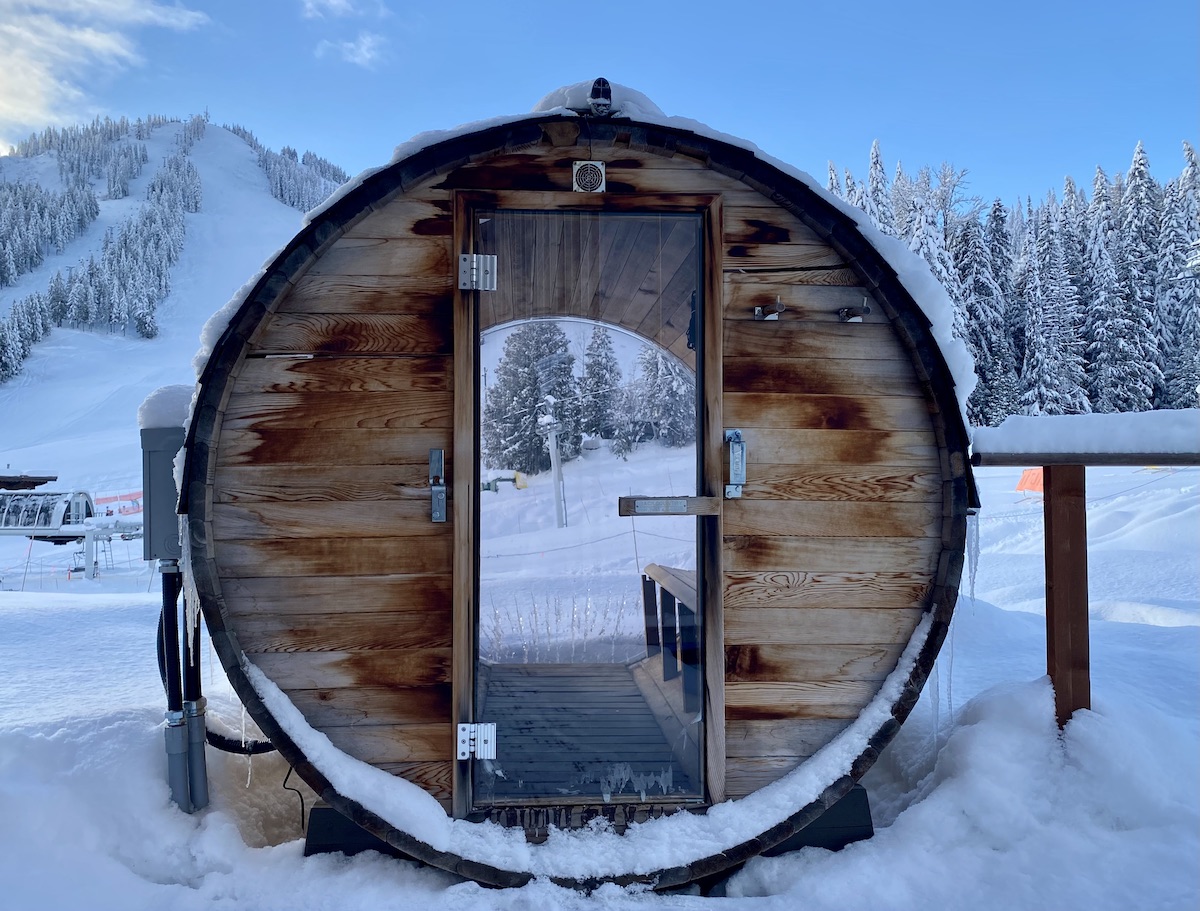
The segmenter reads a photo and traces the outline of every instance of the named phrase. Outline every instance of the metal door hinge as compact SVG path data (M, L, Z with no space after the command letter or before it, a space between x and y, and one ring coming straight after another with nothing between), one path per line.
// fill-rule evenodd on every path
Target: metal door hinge
M497 725L494 723L476 723L474 724L458 724L457 729L457 760L469 760L473 754L478 759L496 759Z
M459 265L459 290L470 290L495 291L497 287L496 279L497 265L497 256L490 254L461 254Z

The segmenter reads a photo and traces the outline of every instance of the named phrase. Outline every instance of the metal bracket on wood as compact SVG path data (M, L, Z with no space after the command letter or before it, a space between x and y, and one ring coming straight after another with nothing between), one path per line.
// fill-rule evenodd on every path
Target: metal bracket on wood
M444 472L444 449L430 449L429 454L429 482L431 490L431 521L435 523L444 523L447 519L447 491Z
M465 290L496 291L497 287L496 275L497 269L497 256L493 254L461 254L459 266L459 289Z
M746 444L741 429L727 429L724 433L724 439L729 445L730 481L725 487L725 498L730 499L742 497L742 489L746 482Z
M469 760L473 754L477 759L496 759L497 726L495 723L466 723L457 725L457 760Z

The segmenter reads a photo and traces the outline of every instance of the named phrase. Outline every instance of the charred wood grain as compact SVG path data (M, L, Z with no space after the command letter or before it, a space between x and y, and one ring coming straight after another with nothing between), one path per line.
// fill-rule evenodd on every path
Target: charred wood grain
M369 577L329 575L317 576L227 578L223 580L224 597L232 616L266 615L282 619L291 614L306 614L314 610L347 613L393 613L406 611L429 617L431 623L438 623L440 612L450 613L452 577L448 574L390 575L381 573Z
M311 726L319 730L329 726L363 726L409 724L431 724L446 723L450 717L451 697L449 685L442 684L423 687L372 687L305 689L293 689L288 692L289 697Z
M301 576L344 576L398 573L450 573L452 564L453 538L451 526L446 525L447 533L417 537L365 538L306 538L216 541L214 548L222 576L239 577Z
M910 431L839 430L794 430L742 426L743 436L747 443L747 466L806 463L825 464L834 469L841 465L862 466L906 466L935 471L939 464L938 451L933 442L931 433ZM749 467L747 477L752 477L756 469Z
M907 643L920 620L923 612L916 609L901 608L879 609L842 608L832 609L771 607L727 608L725 618L726 646L766 644L804 646L844 645L861 648L865 645L901 645Z
M850 679L882 681L894 670L904 645L789 645L759 644L755 645L728 645L725 649L725 671L727 683L772 682L796 681L816 683Z
M454 727L447 721L442 723L428 724L327 726L321 730L330 740L334 747L361 761L372 764L439 761L452 754L454 749Z
M785 393L753 393L725 392L724 409L728 425L789 429L908 431L929 431L931 419L926 403L914 397L898 396L806 395Z
M780 571L776 572L725 572L724 577L724 603L726 607L812 607L837 608L849 605L860 608L923 608L928 605L933 583L934 575L909 572L854 572L832 573Z
M351 466L343 465L289 465L285 469L275 465L253 466L225 466L220 469L214 482L214 503L298 502L307 501L384 501L400 499L429 501L428 467L414 462L408 464Z
M724 352L726 357L780 357L793 359L886 360L907 361L906 354L888 326L875 323L857 324L803 319L801 314L792 314L786 310L776 319L755 321L752 307L738 318L727 319L724 324ZM773 309L774 301L764 305L769 311Z
M821 465L758 464L742 489L742 500L825 500L879 502L937 502L937 490L941 482L941 475L932 464L925 468L871 465L866 467ZM731 426L742 426L742 422L729 420Z
M726 570L734 572L791 572L802 566L804 572L815 573L903 573L908 572L933 575L936 570L941 549L940 541L933 538L870 538L859 541L844 537L770 536L726 536L723 540L723 554Z
M432 314L428 317L404 313L379 314L309 313L275 314L256 341L256 345L251 353L263 355L296 353L303 354L386 354L443 355L451 353L452 337L449 312Z
M724 388L727 392L758 393L827 394L849 396L905 396L924 397L921 388L914 379L910 365L900 360L856 360L821 358L794 359L785 357L749 356L745 357L726 357L724 361Z
M450 648L352 651L335 652L246 653L248 658L284 691L370 687L396 688L437 686L449 683Z
M233 465L257 466L328 465L332 460L347 466L364 465L376 466L407 465L424 466L427 481L429 449L446 449L448 457L452 448L452 431L448 428L423 429L415 428L402 433L382 429L338 430L309 430L301 434L289 429L266 429L236 432L230 430L223 433L218 454L218 467Z
M448 612L419 613L415 612L340 612L334 604L317 613L317 605L309 604L314 613L288 613L281 616L258 614L239 616L236 621L239 638L244 649L253 652L367 651L418 648L451 647L451 618Z
M430 357L420 356L401 357L391 356L364 357L344 356L328 356L307 359L271 358L251 358L244 361L236 382L237 394L278 393L415 392L452 391L452 360L447 356Z
M940 503L922 502L863 502L735 499L724 502L723 530L726 535L806 535L832 537L873 538L940 538L942 521Z

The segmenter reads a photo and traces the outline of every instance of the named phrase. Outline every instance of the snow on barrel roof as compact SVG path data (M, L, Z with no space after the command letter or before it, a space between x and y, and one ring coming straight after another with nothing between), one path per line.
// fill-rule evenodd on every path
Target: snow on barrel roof
M685 131L747 151L764 162L806 185L855 224L862 237L881 254L931 324L932 334L951 372L964 426L970 433L970 423L966 416L966 402L976 383L973 360L965 344L953 335L954 307L944 287L938 282L923 259L899 240L879 232L865 212L826 191L811 175L769 155L750 142L712 129L704 123L683 117L669 116L643 93L616 83L611 85L612 100L611 117ZM436 144L484 130L539 119L547 115L578 116L587 109L593 84L590 80L558 88L542 98L529 114L502 116L464 124L452 129L420 133L396 148L388 165L366 170L346 183L304 217L306 225L318 220L324 212L377 173ZM192 362L198 378L228 323L277 257L278 253L208 321L201 333L201 346Z

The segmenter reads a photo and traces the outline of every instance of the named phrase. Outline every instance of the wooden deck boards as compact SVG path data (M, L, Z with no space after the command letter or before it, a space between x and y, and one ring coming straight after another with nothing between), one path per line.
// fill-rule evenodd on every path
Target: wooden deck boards
M480 700L479 720L498 723L497 758L494 763L476 762L475 779L476 804L489 805L526 802L532 799L553 798L564 803L640 801L701 797L699 782L692 781L675 758L659 724L626 666L618 664L532 664L491 666Z

